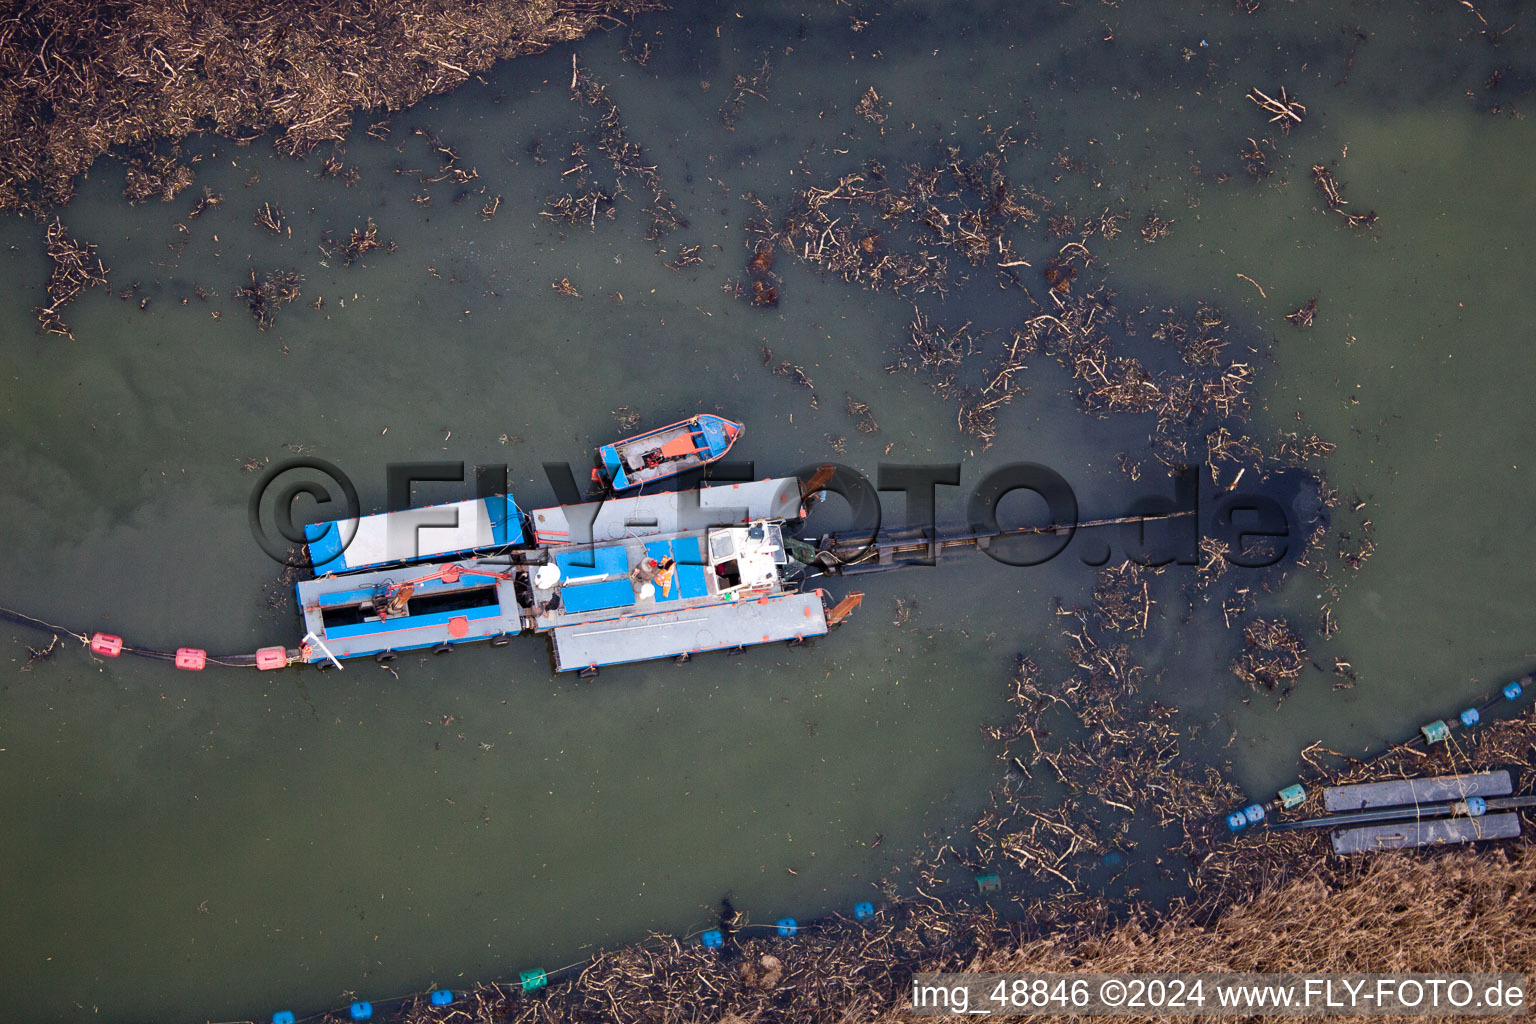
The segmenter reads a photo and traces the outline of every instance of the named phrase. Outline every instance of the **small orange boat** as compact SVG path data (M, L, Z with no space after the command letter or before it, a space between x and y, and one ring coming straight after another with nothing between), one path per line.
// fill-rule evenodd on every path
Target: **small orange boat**
M604 446L598 452L599 464L592 472L594 482L606 482L616 493L663 480L716 461L726 454L744 430L743 424L710 414L701 415Z

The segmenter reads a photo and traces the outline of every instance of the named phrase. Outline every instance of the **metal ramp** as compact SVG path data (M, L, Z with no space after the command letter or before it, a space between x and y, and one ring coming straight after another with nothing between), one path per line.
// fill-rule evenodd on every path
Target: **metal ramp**
M1332 837L1333 850L1340 855L1430 846L1448 845L1518 837L1521 833L1520 816L1515 813L1500 813L1474 817L1458 817L1375 825L1339 830Z
M1488 797L1505 796L1514 791L1508 770L1490 772L1429 778L1414 778L1335 787L1324 790L1324 807L1329 812L1346 812L1382 807L1409 806L1463 799L1473 796Z
M557 627L552 632L556 671L569 671L825 635L828 629L821 597L815 592L800 594L781 594L753 600L716 603Z

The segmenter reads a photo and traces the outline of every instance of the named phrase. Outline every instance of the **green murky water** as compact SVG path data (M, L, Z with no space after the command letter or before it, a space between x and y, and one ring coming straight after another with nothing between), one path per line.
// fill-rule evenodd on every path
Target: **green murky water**
M1145 449L1145 418L1090 419L1075 410L1063 372L1043 357L981 457L922 379L885 373L912 309L781 260L782 303L754 310L722 288L743 273L748 190L777 210L802 183L828 186L867 160L928 161L940 142L977 150L1012 125L1009 173L1047 194L1132 215L1120 238L1093 243L1125 310L1216 301L1262 362L1258 436L1304 424L1338 444L1327 473L1374 524L1378 552L1334 607L1338 636L1316 637L1317 582L1303 573L1269 603L1303 627L1319 665L1346 656L1361 675L1351 691L1312 671L1278 709L1226 672L1236 635L1184 617L1171 588L1142 658L1190 725L1216 723L1237 780L1259 793L1289 781L1306 743L1365 751L1484 694L1530 660L1533 525L1529 243L1536 216L1528 181L1536 134L1519 111L1532 76L1529 35L1517 5L1485 15L1516 28L1491 48L1456 5L1272 5L1252 16L1227 3L1156 9L915 4L686 7L638 26L657 47L648 67L621 60L622 32L503 66L486 81L394 117L388 142L355 131L344 158L362 177L351 189L255 146L194 139L199 179L226 200L194 221L191 191L169 205L126 206L118 163L100 162L63 217L76 236L96 243L128 301L94 291L66 310L77 340L35 336L32 318L48 269L34 224L1 224L0 330L4 331L0 592L3 603L76 628L112 630L146 646L242 651L297 639L293 611L268 608L277 572L247 531L248 461L311 451L345 468L371 508L383 505L386 463L438 459L506 465L524 507L553 503L540 463L573 462L620 433L611 410L628 405L652 425L716 408L749 424L736 453L769 475L833 456L828 437L847 438L846 463L964 461L964 484L1011 459L1048 462L1072 482L1086 515L1116 514L1152 485L1127 482L1114 455ZM23 671L34 635L7 631L0 677L0 980L6 1020L227 1019L498 978L574 962L596 947L707 924L722 893L759 920L845 909L934 834L966 825L1001 772L977 725L1006 715L1003 684L1019 652L1050 665L1061 640L1052 601L1084 602L1094 579L1074 550L1040 569L1013 569L984 560L870 578L855 624L809 647L607 671L593 684L553 676L541 640L331 673L180 672L133 660L98 665L74 648ZM603 81L690 223L657 245L644 239L643 197L620 200L615 221L568 229L539 216L586 112L567 97L572 51ZM1244 92L1285 86L1309 107L1260 186L1241 175L1238 152L1267 126ZM231 294L252 268L300 271L304 295L263 334ZM1020 315L1018 300L981 282L939 307L946 319L1002 330ZM346 268L316 248L323 230L344 234L371 217L399 249ZM1331 162L1349 201L1381 216L1370 236L1322 210L1308 168ZM748 96L732 133L716 111L766 53L774 68L765 99ZM415 127L431 127L479 180L421 185L438 161ZM807 368L821 402L760 366L760 346ZM871 84L891 103L884 134L852 109ZM293 233L273 238L250 223L261 202L279 204ZM845 392L869 403L881 430L863 435L843 410ZM1171 237L1147 245L1133 228L1152 210L1175 223ZM1282 317L1316 293L1317 326L1298 332ZM1037 231L1020 253L1039 267L1057 246ZM705 263L679 272L665 262L697 243ZM449 501L466 489L435 483L417 497ZM910 622L896 623L896 598L918 602ZM1087 163L1083 174L1052 165L1058 152Z

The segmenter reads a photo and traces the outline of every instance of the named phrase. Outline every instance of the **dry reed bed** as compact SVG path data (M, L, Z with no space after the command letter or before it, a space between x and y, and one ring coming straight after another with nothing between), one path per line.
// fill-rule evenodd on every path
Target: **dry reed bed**
M0 19L0 75L8 84L0 94L0 209L40 210L69 201L76 177L113 146L145 146L211 129L247 141L274 130L278 149L304 155L320 142L344 140L356 108L402 109L429 95L449 91L502 59L535 53L664 5L656 0L485 0L467 5L440 0L388 0L367 4L217 0L191 4L162 0L128 0L110 5L96 0L35 0L13 5ZM164 159L135 161L129 184L138 195L173 194L192 180L185 167Z
M1265 884L1207 925L1186 909L1158 922L1138 918L1110 927L1088 924L993 952L968 968L983 971L1054 972L1511 972L1536 973L1536 846L1527 843L1503 848L1446 852L1435 855L1392 854L1352 862L1340 869L1319 867L1290 880ZM877 1019L883 1024L911 1019L894 1009ZM1163 1019L1149 1015L1125 1015L1116 1020L1140 1023Z

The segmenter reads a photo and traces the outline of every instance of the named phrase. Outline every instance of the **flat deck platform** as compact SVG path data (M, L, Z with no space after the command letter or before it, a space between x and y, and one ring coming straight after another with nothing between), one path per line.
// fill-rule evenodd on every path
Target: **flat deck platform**
M1470 796L1504 796L1513 792L1509 771L1499 770L1491 772L1426 778L1403 779L1329 788L1324 791L1324 806L1328 812L1345 812L1381 807L1411 806L1464 799Z
M568 671L824 635L828 629L821 597L815 592L682 608L562 626L551 631L557 671Z
M1458 817L1350 828L1337 831L1331 839L1336 854L1347 854L1464 843L1518 837L1521 831L1520 815L1514 813L1498 813L1475 817Z
M527 524L537 545L604 543L629 538L678 533L747 522L757 519L799 519L800 511L799 481L794 478L775 478L740 484L719 483L695 490L614 496L603 501L539 509L530 512Z

